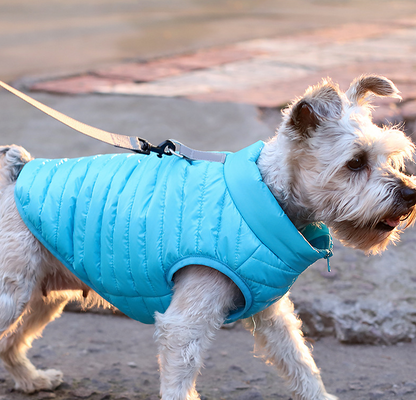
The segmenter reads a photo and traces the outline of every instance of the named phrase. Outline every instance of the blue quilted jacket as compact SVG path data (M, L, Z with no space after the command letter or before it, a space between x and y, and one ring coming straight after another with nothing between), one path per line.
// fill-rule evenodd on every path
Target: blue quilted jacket
M318 259L331 256L332 241L325 224L310 225L301 234L292 224L262 180L256 162L264 144L259 142L236 153L227 154L225 163L198 161L191 162L174 156L159 158L155 155L121 154L58 160L35 159L24 166L16 183L15 198L21 217L37 239L74 274L109 302L134 319L153 324L155 311L163 313L171 302L174 273L186 265L201 264L217 269L232 279L242 292L246 304L229 315L228 322L248 317L266 308L284 295L303 271Z

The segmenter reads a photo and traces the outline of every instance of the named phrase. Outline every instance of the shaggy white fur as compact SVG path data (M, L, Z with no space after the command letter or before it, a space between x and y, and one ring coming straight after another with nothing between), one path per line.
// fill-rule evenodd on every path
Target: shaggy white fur
M398 90L389 79L376 76L363 76L356 80L344 95L329 79L309 89L284 112L284 120L277 134L263 149L258 164L263 179L296 227L300 229L312 222L322 221L331 227L334 234L347 245L372 253L384 250L389 241L398 239L400 223L407 218L406 226L415 220L416 186L414 180L403 173L404 161L413 156L414 146L401 131L393 128L379 128L371 123L371 108L367 100L370 95L398 97ZM65 304L71 299L81 301L86 306L106 303L75 277L34 238L20 218L14 202L14 183L23 165L30 160L30 156L21 146L0 147L0 356L15 381L16 388L28 393L44 389L55 389L62 381L62 372L54 370L39 371L26 358L26 351L48 322L60 315ZM161 375L161 395L163 400L199 399L194 384L211 341L231 310L240 305L243 299L238 287L219 271L202 266L187 266L176 273L173 299L167 311L156 315L155 338L159 346L159 360ZM266 359L274 364L287 382L295 400L332 400L337 398L326 392L317 367L301 333L300 322L287 295L275 304L246 321Z

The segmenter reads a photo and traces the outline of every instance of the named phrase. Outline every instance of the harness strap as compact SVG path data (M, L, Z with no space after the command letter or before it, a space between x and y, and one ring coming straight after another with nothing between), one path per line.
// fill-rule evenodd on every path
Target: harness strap
M151 152L156 152L160 158L163 155L170 155L174 154L192 160L202 160L225 163L226 154L223 153L209 152L194 150L174 140L169 140L165 141L158 146L153 145L144 139L138 137L123 135L112 133L87 125L49 107L25 94L1 81L0 86L12 93L36 108L60 122L81 133L93 138L120 148L131 150L138 153L147 154Z

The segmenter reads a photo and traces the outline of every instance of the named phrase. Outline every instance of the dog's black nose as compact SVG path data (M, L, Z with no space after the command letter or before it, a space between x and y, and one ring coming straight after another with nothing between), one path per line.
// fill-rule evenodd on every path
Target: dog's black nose
M416 204L416 190L408 187L405 187L400 189L400 194L402 198L407 204L408 206L412 206Z

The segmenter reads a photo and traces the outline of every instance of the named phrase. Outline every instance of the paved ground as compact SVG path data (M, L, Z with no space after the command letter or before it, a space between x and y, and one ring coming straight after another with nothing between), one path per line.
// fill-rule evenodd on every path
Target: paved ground
M29 353L36 366L43 369L52 368L63 370L66 382L54 393L43 392L29 396L16 392L10 392L12 382L4 370L0 367L0 400L41 400L45 399L68 400L158 400L158 380L156 348L152 340L153 328L122 317L66 313L63 317L48 326L43 336ZM407 343L391 346L342 345L333 338L324 338L314 344L314 355L328 390L343 400L414 400L416 388L414 355L416 350L416 345ZM198 382L197 388L205 400L215 399L254 400L289 400L290 396L283 383L276 375L272 366L266 364L259 358L253 357L253 337L238 324L233 330L220 330Z
M275 1L162 1L118 2L86 0L67 3L45 0L35 2L0 0L0 79L9 81L43 102L81 121L110 131L145 137L155 144L171 136L196 148L236 150L272 135L280 120L280 108L324 76L330 76L345 89L354 77L363 73L384 74L395 81L403 95L403 102L381 101L373 116L378 123L405 123L407 134L414 135L416 115L416 3L412 1ZM416 395L414 374L416 278L412 259L416 233L414 229L405 233L400 245L389 250L383 256L370 258L337 245L330 276L325 272L326 266L318 263L299 279L292 294L307 331L315 337L331 335L345 342L400 344L391 346L343 345L331 337L324 337L315 344L315 355L329 390L343 399L414 399ZM37 366L63 368L67 382L55 393L40 393L32 398L89 399L156 398L158 391L155 350L152 344L152 329L120 317L65 313L63 317L48 327L43 338L36 343L31 353ZM253 338L238 325L234 330L222 330L200 381L200 391L206 398L261 399L290 397L270 368L251 356ZM50 119L4 91L0 91L0 142L21 144L38 157L68 157L115 151L111 147L89 139ZM29 397L8 390L12 383L1 370L0 393L4 399L21 400Z

